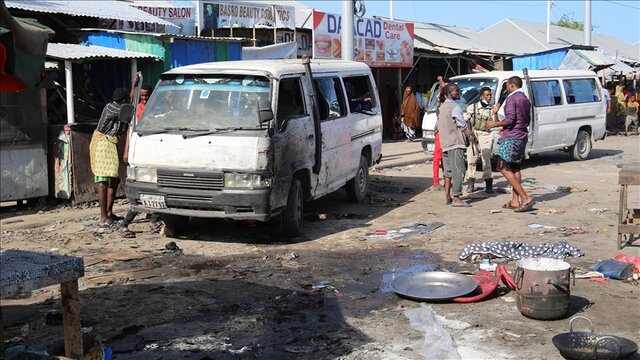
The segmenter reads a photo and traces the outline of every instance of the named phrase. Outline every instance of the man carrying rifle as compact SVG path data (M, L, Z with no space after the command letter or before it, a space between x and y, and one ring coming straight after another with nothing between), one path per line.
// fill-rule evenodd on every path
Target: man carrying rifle
M489 128L486 126L487 122L492 120L491 104L492 90L488 87L483 87L480 91L480 102L468 107L465 116L468 120L474 133L475 137L467 153L467 175L468 179L467 190L470 193L475 191L475 181L477 177L477 171L476 164L482 162L482 178L486 183L485 192L489 194L494 193L492 186L493 184L491 164L491 149L493 141L493 136Z

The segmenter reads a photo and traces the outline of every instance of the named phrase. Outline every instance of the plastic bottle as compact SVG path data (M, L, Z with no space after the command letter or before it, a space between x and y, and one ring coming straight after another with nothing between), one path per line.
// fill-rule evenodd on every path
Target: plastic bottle
M494 272L496 270L497 264L493 263L490 263L489 259L483 259L483 260L479 267L482 271L483 270Z

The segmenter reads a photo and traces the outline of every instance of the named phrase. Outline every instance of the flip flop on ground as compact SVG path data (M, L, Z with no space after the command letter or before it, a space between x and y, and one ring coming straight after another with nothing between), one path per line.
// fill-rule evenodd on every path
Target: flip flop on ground
M504 209L512 209L514 210L518 208L519 206L520 205L516 206L515 206L510 202L505 203L502 207Z
M533 210L533 206L535 203L534 199L533 201L532 199L531 201L520 204L515 210L514 208L514 212L527 212Z
M451 206L454 207L472 207L472 205L466 202L463 201L459 203L452 203Z

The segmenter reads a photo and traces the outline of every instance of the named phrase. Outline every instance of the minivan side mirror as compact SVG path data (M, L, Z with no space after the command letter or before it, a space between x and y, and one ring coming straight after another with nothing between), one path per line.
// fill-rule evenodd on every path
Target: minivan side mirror
M123 123L129 124L131 121L133 117L135 111L135 107L131 104L123 104L120 109L118 117L118 120Z
M272 110L270 101L262 99L261 98L258 102L258 114L260 123L262 123L270 121L274 118L273 110Z

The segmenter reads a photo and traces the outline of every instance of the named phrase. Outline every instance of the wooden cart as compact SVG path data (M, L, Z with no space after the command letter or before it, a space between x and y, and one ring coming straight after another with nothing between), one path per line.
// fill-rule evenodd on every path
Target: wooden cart
M640 186L640 163L633 163L629 164L624 164L619 173L620 196L619 207L618 237L617 242L618 249L622 249L623 243L627 243L631 240L632 236L640 234L640 208L629 208L629 197L630 193L629 188L630 185ZM632 203L637 206L640 202L640 195L635 191L631 191L632 195Z
M61 295L65 356L72 359L82 359L83 351L79 297L77 280L84 275L84 262L82 257L68 256L37 252L11 249L2 249L0 253L0 261L2 268L0 279L0 299L13 298L43 287L60 284L61 288ZM3 341L2 329L0 325L0 354L2 350ZM0 309L0 320L2 315Z

